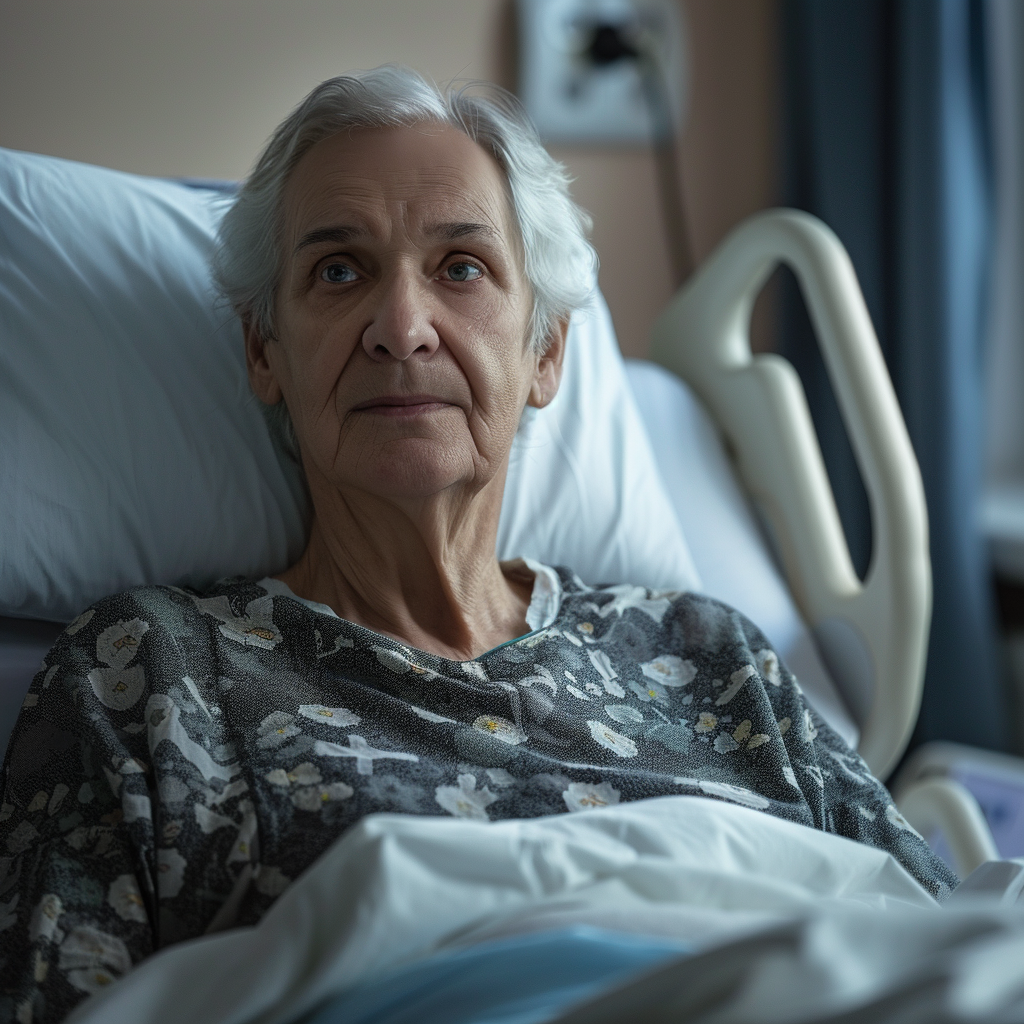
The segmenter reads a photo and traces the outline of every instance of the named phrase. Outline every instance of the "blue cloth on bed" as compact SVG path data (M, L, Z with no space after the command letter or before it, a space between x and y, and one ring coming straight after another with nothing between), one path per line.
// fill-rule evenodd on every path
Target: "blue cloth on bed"
M551 932L524 935L441 954L345 991L302 1020L302 1024L539 1024L669 959L692 951L675 940L621 934L583 926Z

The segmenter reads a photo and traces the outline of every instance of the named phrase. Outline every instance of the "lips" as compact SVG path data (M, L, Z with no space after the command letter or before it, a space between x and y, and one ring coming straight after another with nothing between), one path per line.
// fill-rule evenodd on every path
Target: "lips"
M354 406L352 411L381 415L400 416L418 415L448 407L454 404L438 396L426 394L417 395L392 395L380 396Z

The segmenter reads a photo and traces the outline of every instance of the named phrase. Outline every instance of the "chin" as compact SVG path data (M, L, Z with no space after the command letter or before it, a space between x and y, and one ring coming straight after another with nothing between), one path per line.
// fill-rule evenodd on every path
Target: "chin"
M358 483L361 488L386 498L411 500L431 497L461 483L469 483L475 475L476 466L469 453L453 450L448 446L421 439L410 439L400 442L392 442L361 461Z

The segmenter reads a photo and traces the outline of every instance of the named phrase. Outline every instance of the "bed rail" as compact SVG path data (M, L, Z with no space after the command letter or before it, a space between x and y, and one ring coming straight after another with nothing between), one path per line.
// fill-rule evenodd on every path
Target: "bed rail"
M931 607L931 579L926 508L920 473L853 266L837 236L817 218L794 210L771 210L748 219L727 237L659 317L652 336L652 358L687 381L713 414L735 458L738 474L766 519L795 600L811 628L823 658L861 728L860 752L876 775L884 779L895 766L907 744L919 710ZM754 299L780 262L792 268L802 290L869 498L873 532L872 559L863 584L854 570L801 383L791 363L776 355L752 355L748 329Z

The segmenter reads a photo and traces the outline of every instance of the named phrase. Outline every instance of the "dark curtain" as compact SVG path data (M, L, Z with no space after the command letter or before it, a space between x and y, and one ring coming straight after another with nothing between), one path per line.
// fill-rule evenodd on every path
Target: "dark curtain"
M836 231L851 255L890 370L922 472L929 512L934 603L923 707L914 742L943 738L998 750L1007 746L1008 731L996 648L988 565L978 515L982 468L982 367L988 260L992 227L983 0L783 0L784 144L784 201L820 217ZM783 285L781 351L795 363L806 389L855 564L863 576L871 553L871 529L865 493L807 317L793 281Z

